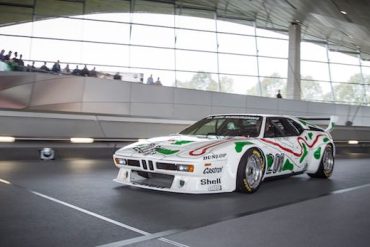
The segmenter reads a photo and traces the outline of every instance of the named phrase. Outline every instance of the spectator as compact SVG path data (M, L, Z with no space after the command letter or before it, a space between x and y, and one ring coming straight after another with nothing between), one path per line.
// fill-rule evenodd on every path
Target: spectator
M276 96L276 98L282 98L281 91L279 89L278 92Z
M113 79L116 80L121 80L122 78L120 74L119 73L118 71L114 76Z
M5 51L3 48L0 53L0 61L4 61L5 54L4 56L5 53Z
M161 87L162 84L159 77L158 77L156 82L153 84L158 85L160 85Z
M81 76L85 76L85 77L89 75L89 71L86 65L85 65L83 69L81 71Z
M41 70L44 72L48 72L51 70L47 67L47 63L45 61L44 64L40 67L40 71Z
M81 71L78 67L78 65L76 65L76 68L72 71L72 75L80 76L81 75Z
M18 60L18 65L22 67L24 67L23 55L21 54L20 53L20 58Z
M11 61L16 64L18 64L18 53L16 52L15 51L14 56Z
M61 71L60 62L58 59L56 63L55 62L52 68L52 71L55 73L60 73Z
M10 56L11 58L12 51L9 51L7 55L4 56L4 60L2 61L10 61Z
M145 84L152 85L154 84L154 81L152 76L151 74L149 78L148 76L147 83Z
M68 63L64 69L63 68L63 73L70 74L71 72L69 66L69 65Z
M92 77L97 77L96 67L95 67L90 71L89 76Z
M35 71L36 70L35 65L35 60L34 62L33 60L32 65L29 65L28 63L26 71L31 72Z

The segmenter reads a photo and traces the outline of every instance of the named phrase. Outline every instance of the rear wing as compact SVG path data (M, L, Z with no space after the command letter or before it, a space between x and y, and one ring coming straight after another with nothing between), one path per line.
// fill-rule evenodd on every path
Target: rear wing
M324 130L327 132L331 132L334 128L338 118L337 116L332 116L330 117L297 117L299 121L305 125L307 125L316 128L322 128L318 126L327 126Z

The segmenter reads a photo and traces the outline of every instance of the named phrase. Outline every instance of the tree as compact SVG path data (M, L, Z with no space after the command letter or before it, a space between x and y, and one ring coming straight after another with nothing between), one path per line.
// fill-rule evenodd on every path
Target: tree
M183 82L178 80L177 81L177 86L180 87L192 89L204 90L213 91L218 91L218 86L217 82L213 79L211 74L207 72L200 71L193 75L192 80Z
M213 91L217 91L219 90L219 86L216 80L212 78L212 74L211 74L207 72L200 71L193 75L193 76L191 80L189 81L185 81L185 82L177 80L177 86L180 87L192 89L202 90ZM232 78L226 76L222 76L220 79L220 87L222 92L229 92L232 90L233 80Z
M305 100L324 100L324 95L321 87L320 82L315 81L311 76L306 76L301 79L301 98Z
M261 91L262 96L273 97L275 97L279 89L283 95L286 95L286 84L283 79L279 78L282 77L277 73L273 73L268 77L264 77L262 81L261 82ZM259 95L260 90L259 88L259 84L258 84L247 90L247 94L252 95Z
M346 102L357 103L361 103L366 102L366 88L362 85L360 84L366 83L370 83L370 75L365 76L365 78L362 78L362 76L359 72L358 74L353 75L347 83L341 83L337 85L334 87L334 91L336 98L337 101Z
M226 76L222 76L220 79L220 91L223 92L230 93L234 90L232 90L234 81L233 80L232 78Z

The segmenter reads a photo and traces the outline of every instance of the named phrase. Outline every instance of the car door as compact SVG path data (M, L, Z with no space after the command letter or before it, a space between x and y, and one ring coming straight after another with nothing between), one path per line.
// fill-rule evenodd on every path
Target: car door
M279 117L267 117L266 120L264 132L264 137L262 140L267 144L269 152L266 154L267 158L267 165L266 176L282 175L294 172L298 172L303 169L299 163L299 159L301 155L301 148L298 144L297 139L300 134L298 130L292 129L292 124L287 118Z

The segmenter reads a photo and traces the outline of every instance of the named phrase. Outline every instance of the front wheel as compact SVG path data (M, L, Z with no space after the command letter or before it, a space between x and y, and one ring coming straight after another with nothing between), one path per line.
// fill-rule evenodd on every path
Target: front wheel
M308 173L309 176L315 178L329 178L332 174L334 167L334 160L333 149L331 145L327 145L324 151L323 156L320 163L319 167L316 173Z
M236 186L237 191L248 193L252 193L258 190L263 177L264 173L265 166L263 157L260 151L256 149L249 149L243 156L239 164L238 168Z

